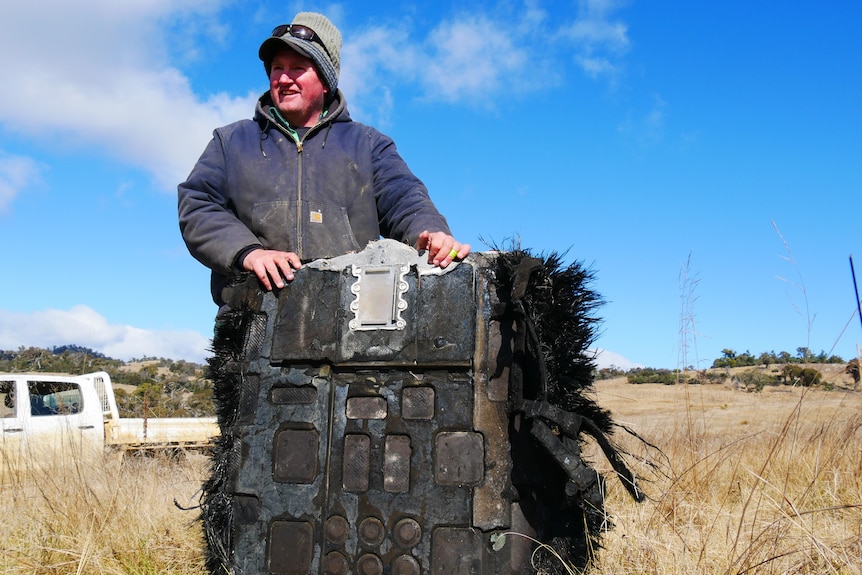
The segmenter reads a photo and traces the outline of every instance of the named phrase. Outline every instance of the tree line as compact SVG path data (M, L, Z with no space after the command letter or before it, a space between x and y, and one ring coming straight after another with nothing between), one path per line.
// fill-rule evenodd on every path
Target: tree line
M98 371L106 371L115 385L114 390L121 417L198 417L215 415L212 399L212 382L206 378L205 366L191 362L152 357L134 358L129 362L110 358L101 353L85 347L74 345L65 345L49 349L36 347L21 347L17 350L0 350L0 372L16 373L29 372L42 372L78 375ZM117 385L135 386L133 391L127 391ZM130 365L139 363L139 367L132 369Z
M766 367L776 364L804 364L808 363L837 364L845 363L844 359L836 355L830 355L821 350L819 354L814 354L808 347L797 347L795 356L786 351L782 351L777 354L773 351L763 352L756 357L748 351L737 353L734 349L726 348L722 350L722 357L715 359L712 364L712 368L723 368L742 367L762 365Z
M747 389L759 390L768 385L799 385L806 386L819 385L822 381L822 374L809 364L846 364L844 372L852 376L855 389L860 383L860 362L855 358L847 362L838 355L829 355L822 351L818 354L813 354L807 347L798 347L794 356L785 351L778 353L771 351L762 353L756 356L747 351L740 353L726 347L722 352L722 357L715 359L712 364L713 371L707 370L697 370L690 366L687 370L644 367L622 370L614 366L599 369L595 375L598 380L625 376L628 382L633 384L654 383L670 385L678 383L703 384L714 383L723 383L732 378L736 384ZM743 371L732 376L725 369L741 367L768 367L773 365L782 365L781 369L770 373L755 369Z
M114 388L119 409L124 417L196 417L213 415L212 384L206 376L206 366L183 360L176 361L164 358L142 357L126 362L108 357L101 353L75 344L50 348L21 347L17 350L0 350L0 372L40 372L80 374L96 371L106 371L114 383L135 386L135 391ZM798 383L806 386L820 384L820 373L804 364L823 363L845 363L841 357L824 353L814 354L806 347L798 347L794 356L787 352L764 352L756 356L747 351L739 353L729 348L722 349L722 357L713 360L712 368L756 367L783 364L784 368L777 374L742 373L735 376L742 385L758 390L767 385ZM644 367L624 370L611 366L596 371L596 379L605 379L623 376L632 384L651 383L674 384L683 382L696 384L723 383L729 376L726 372L689 369L677 370ZM858 360L854 359L849 362L845 371L859 384L860 372ZM136 369L129 369L129 364L143 364Z

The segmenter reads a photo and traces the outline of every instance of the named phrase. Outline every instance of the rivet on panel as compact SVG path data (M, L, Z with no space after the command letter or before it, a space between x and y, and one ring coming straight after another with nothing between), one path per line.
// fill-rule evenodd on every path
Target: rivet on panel
M415 545L421 540L422 530L419 524L414 519L408 518L404 518L397 522L393 530L393 538L401 547L411 547Z
M360 575L382 575L383 571L383 564L381 559L375 555L371 554L366 554L359 558L356 564L357 572Z
M324 557L323 562L323 573L326 575L347 575L349 571L347 560L340 552L331 552Z
M328 518L325 524L325 532L327 540L337 543L342 543L347 539L349 532L349 525L347 520L343 517L335 515Z
M379 519L372 517L368 517L360 523L358 531L359 537L364 544L370 546L377 546L384 540L385 534L384 524Z
M414 557L407 555L401 555L394 560L392 564L392 575L420 575L421 570L418 562Z

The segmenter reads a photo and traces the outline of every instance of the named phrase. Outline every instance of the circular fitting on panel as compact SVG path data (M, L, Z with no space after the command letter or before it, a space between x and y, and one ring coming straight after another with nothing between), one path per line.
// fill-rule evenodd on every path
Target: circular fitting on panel
M383 563L381 559L375 555L371 554L366 554L359 558L356 564L356 570L358 575L383 575Z
M342 543L347 539L349 532L349 522L343 517L335 515L328 518L325 523L325 533L327 540L336 543Z
M407 555L401 555L394 560L392 564L392 569L391 571L392 575L420 575L421 571L419 563L414 557Z
M331 552L323 558L323 573L326 575L347 575L349 572L349 568L347 560L344 555L338 552Z
M397 522L393 530L393 537L396 543L403 547L412 547L420 542L422 534L422 530L419 524L414 519L408 518L404 518Z
M385 529L383 523L378 519L374 517L368 517L361 522L358 529L358 534L361 541L368 546L376 546L383 542L385 535Z

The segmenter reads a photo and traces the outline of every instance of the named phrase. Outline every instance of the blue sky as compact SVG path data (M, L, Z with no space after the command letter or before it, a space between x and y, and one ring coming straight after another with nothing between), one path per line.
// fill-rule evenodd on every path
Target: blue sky
M208 272L187 254L176 225L176 184L185 178L216 127L249 116L267 81L256 50L271 29L302 9L325 12L344 33L341 84L353 117L391 135L414 172L422 178L459 239L485 250L482 239L503 245L513 237L536 253L560 252L593 268L603 298L600 365L705 368L727 348L742 352L814 350L853 358L862 337L848 259L855 251L862 269L862 40L858 33L862 4L845 0L688 3L634 0L385 3L377 2L322 3L141 0L33 0L0 6L0 240L5 256L0 293L0 349L77 343L123 359L148 355L204 361L215 310L208 293Z

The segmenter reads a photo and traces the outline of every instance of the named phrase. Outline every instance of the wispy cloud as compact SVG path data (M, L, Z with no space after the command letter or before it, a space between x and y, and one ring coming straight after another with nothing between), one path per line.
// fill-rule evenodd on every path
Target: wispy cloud
M208 355L209 341L195 331L147 330L125 325L110 324L106 318L87 306L79 305L67 310L50 309L29 313L21 313L0 309L0 349L15 349L32 346L47 348L70 344L82 345L111 357L124 360L143 357L163 357L177 360L181 359L202 363Z
M572 41L575 51L574 60L588 76L595 78L607 78L614 82L620 71L620 57L628 51L630 44L627 25L614 15L619 7L619 2L612 0L580 0L577 18L561 30L561 35Z
M644 112L630 112L617 128L619 132L626 135L633 140L642 145L656 144L664 139L665 129L668 114L666 101L658 94L652 94L650 108Z
M40 180L40 173L41 169L37 162L30 158L6 154L0 151L0 213L4 212L18 194Z

